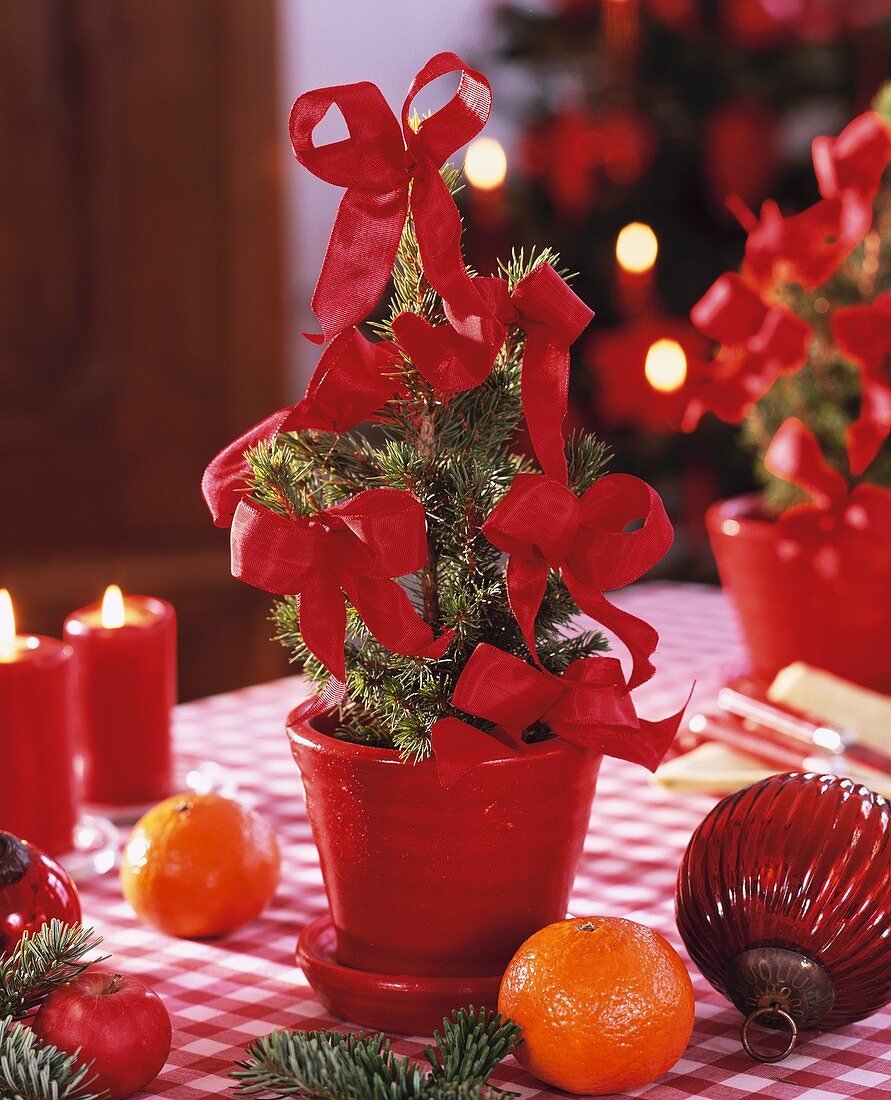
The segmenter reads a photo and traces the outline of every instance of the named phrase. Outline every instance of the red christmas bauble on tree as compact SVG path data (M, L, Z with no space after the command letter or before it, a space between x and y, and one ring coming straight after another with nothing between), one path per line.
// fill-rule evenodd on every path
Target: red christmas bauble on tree
M779 166L778 129L775 114L764 104L752 99L739 99L716 107L709 115L705 122L703 160L709 191L717 208L724 211L729 196L738 196L749 209L756 209L769 194Z
M6 832L0 832L0 954L7 954L12 951L26 931L34 933L55 917L69 924L81 921L81 905L75 885L65 870L42 851Z

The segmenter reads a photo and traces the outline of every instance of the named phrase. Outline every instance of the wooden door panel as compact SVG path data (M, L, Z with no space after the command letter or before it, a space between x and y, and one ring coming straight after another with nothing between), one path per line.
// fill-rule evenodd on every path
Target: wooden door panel
M241 589L227 574L225 534L212 528L198 493L202 466L225 441L284 402L280 180L281 120L276 91L275 0L5 0L0 6L0 248L0 499L7 504L0 525L0 583L12 584L29 617L22 625L58 634L62 613L92 599L114 573L133 587L173 597L183 622L183 694L224 688L283 671L283 657L268 641L267 596Z

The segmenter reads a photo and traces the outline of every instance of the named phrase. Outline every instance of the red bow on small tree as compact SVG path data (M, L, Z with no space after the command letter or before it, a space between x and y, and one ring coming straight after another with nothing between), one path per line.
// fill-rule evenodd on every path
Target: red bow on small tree
M417 572L427 561L426 524L423 505L408 492L373 488L313 515L287 518L243 498L236 508L231 531L232 576L277 595L299 595L300 630L306 646L340 683L345 680L344 644L346 629L345 594L372 635L390 650L410 657L440 658L453 637L450 630L435 639L431 627L418 615L405 589L392 578Z
M832 319L833 336L840 350L861 368L861 405L859 418L847 430L847 441L851 470L854 475L861 475L875 458L891 432L891 291L877 296L871 304L846 307L836 311Z
M509 555L506 576L509 602L531 654L538 661L535 639L535 620L543 598L550 568L559 572L578 607L621 639L633 658L629 689L651 678L654 669L649 659L658 644L658 634L648 623L612 605L603 593L623 587L640 577L666 554L674 534L658 493L640 479L624 474L607 475L595 483L579 499L571 490L544 475L522 473L516 476L507 494L493 510L483 526L483 533L491 543ZM627 525L642 519L639 530L626 531Z
M216 526L230 527L235 509L247 490L248 466L244 453L262 442L271 442L280 433L314 429L341 433L348 431L373 416L399 387L398 372L399 355L395 346L385 341L373 343L364 338L355 327L335 338L322 354L304 397L298 404L277 411L249 429L217 454L207 467L202 479L202 493Z
M765 467L775 476L797 485L811 497L812 502L791 507L780 516L778 521L791 546L812 555L814 567L827 576L837 576L846 542L866 537L882 544L891 551L891 491L877 485L862 483L850 491L844 478L825 461L816 438L800 420L790 417L778 429L765 455Z
M811 331L807 324L785 307L767 303L753 286L737 273L725 273L715 282L691 311L691 319L701 333L723 345L711 366L711 376L693 388L683 423L684 430L692 430L707 409L729 422L739 422L752 404L766 393L781 374L797 371L806 360Z
M864 238L872 222L872 201L878 191L884 171L891 157L891 129L876 111L866 111L851 121L837 137L819 136L812 142L812 159L821 197L838 204L838 237L852 247Z
M428 62L413 80L398 122L379 89L368 81L317 89L302 94L293 105L290 122L291 139L297 160L316 176L347 191L340 204L311 304L326 340L363 321L378 302L390 277L406 216L411 211L426 278L449 306L455 325L468 335L480 335L485 311L479 295L466 271L460 247L461 223L457 209L439 170L450 156L479 133L488 118L492 97L487 79L452 53L439 53ZM460 72L459 89L444 106L411 129L411 107L416 94L438 77ZM313 142L313 131L332 105L341 109L350 137L318 148Z
M462 671L452 696L452 704L459 710L491 722L520 750L535 750L521 741L523 732L540 721L556 735L584 749L638 763L654 771L676 735L683 711L654 723L637 717L618 659L606 657L583 658L572 663L560 677L538 668L483 642L474 651ZM506 756L505 743L457 718L443 718L434 723L431 742L441 780L447 786L482 761Z
M448 324L435 327L415 313L402 313L393 321L393 331L420 373L440 392L453 393L477 387L487 378L511 325L526 333L522 365L522 395L523 409L532 444L543 470L558 481L566 482L567 469L562 428L568 402L569 348L592 320L593 312L579 299L549 263L542 262L509 293L508 284L500 278L476 278L474 282L497 324L496 336L489 340L470 339Z

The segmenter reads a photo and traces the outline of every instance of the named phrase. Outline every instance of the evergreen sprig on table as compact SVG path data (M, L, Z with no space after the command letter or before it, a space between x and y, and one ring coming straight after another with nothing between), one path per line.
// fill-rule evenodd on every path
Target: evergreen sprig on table
M14 1022L11 1018L0 1018L0 1100L96 1100L105 1094L91 1090L91 1068L77 1063L76 1056L66 1053L49 1044L42 1043L30 1029Z
M91 929L77 924L70 925L54 918L35 933L26 932L9 955L0 956L0 1017L24 1018L32 1013L53 989L72 980L101 959L84 957L98 947L102 938Z
M420 613L436 633L449 626L457 633L445 656L434 662L396 655L376 641L353 610L348 612L347 699L335 716L338 737L400 750L405 756L419 761L430 753L430 728L436 720L454 713L449 702L458 676L477 644L483 641L528 661L532 660L507 601L502 555L482 534L482 523L507 491L517 473L537 467L513 448L522 417L520 381L523 335L509 336L488 379L475 389L444 397L402 355L400 375L404 388L383 407L382 422L371 433L306 431L284 434L248 453L253 497L259 504L285 515L308 515L368 489L408 490L420 500L427 514L428 563L419 573L402 580ZM565 632L578 609L559 578L552 573L537 621L537 645L544 668L559 675L577 658L593 656L607 648L600 632ZM403 232L393 274L394 290L388 319L373 326L383 338L393 339L392 322L402 311L414 312L435 325L446 321L442 302L425 278L410 217ZM286 597L276 604L273 615L277 636L316 684L329 675L308 650L301 635L297 599ZM605 472L606 448L590 436L576 436L567 445L571 489L581 494ZM500 269L511 290L539 264L559 265L559 256L548 249L516 254ZM461 714L462 719L488 730L488 723ZM445 179L454 190L457 174L446 168Z
M85 957L99 946L101 939L92 929L54 919L35 933L25 932L16 947L7 955L0 956L0 1100L94 1100L102 1094L91 1090L91 1068L77 1063L75 1057L39 1040L30 1029L16 1022L32 1014L53 989L70 981L100 959Z
M488 1077L519 1042L520 1029L499 1014L471 1008L457 1011L443 1022L443 1032L434 1034L435 1045L424 1050L429 1070L406 1058L393 1055L390 1043L383 1035L358 1036L328 1031L276 1031L253 1042L247 1050L248 1057L231 1073L241 1094L300 1098L304 1100L502 1100L517 1095L488 1084Z

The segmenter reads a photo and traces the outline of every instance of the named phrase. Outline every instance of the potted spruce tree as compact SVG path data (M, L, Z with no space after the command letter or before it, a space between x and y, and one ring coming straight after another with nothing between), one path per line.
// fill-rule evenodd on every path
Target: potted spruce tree
M563 440L569 349L592 315L569 288L551 250L515 255L491 278L467 271L460 250L460 219L452 197L459 174L443 162L483 127L489 108L489 84L452 54L435 56L415 78L399 125L373 84L357 84L308 92L295 103L290 129L297 158L319 176L346 188L313 300L325 346L304 400L251 428L211 462L202 487L216 522L231 529L233 575L276 594L275 631L319 692L291 714L288 724L331 909L301 935L299 957L312 984L333 1011L369 1026L419 1032L437 1026L446 1012L466 1003L494 1005L501 972L529 934L564 916L589 817L601 756L608 753L655 768L674 736L680 715L650 723L636 714L629 690L650 676L657 635L648 624L610 604L604 593L636 580L667 551L673 533L657 494L637 478L607 473L605 448L589 435ZM438 76L458 72L459 88L447 105L421 122L411 109L415 94ZM311 133L332 103L344 114L351 137L317 149ZM628 678L600 632L575 623L580 609L620 638L632 657ZM357 329L392 277L391 307L370 341ZM518 429L525 420L535 458L517 449Z
M765 492L716 504L707 513L707 524L722 580L738 609L754 672L767 683L790 662L803 661L879 691L891 692L891 452L887 444L891 418L891 194L886 171L891 156L891 88L878 96L876 108L857 117L836 138L818 137L812 146L820 201L789 217L768 201L757 218L739 209L748 237L741 272L721 275L690 314L697 327L721 346L690 394L685 427L692 430L705 410L744 427L743 439L753 452Z

